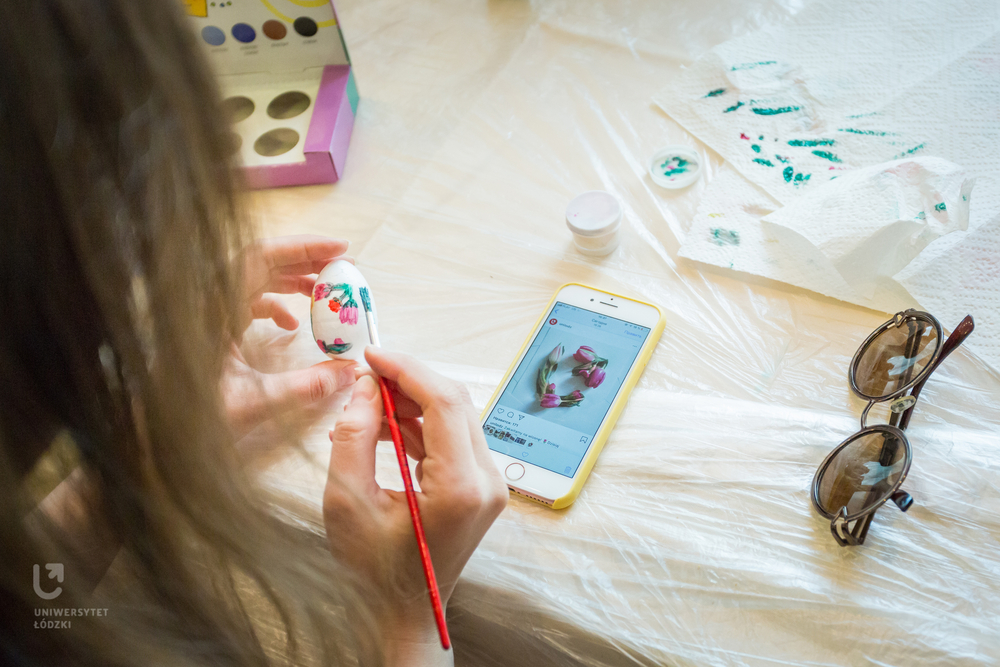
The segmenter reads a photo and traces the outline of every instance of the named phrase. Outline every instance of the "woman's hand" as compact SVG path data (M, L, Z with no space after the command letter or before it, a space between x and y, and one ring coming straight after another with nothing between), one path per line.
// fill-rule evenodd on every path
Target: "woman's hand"
M383 417L383 408L377 381L365 374L357 381L352 398L331 434L332 446L330 472L324 495L324 517L332 552L382 589L390 603L389 617L384 619L390 664L404 664L420 655L448 656L440 648L405 494L380 488L375 479L375 442L390 439ZM468 393L463 386L437 374L410 357L369 347L365 356L373 370L395 387L398 416L409 456L417 461L416 475L421 487L418 503L443 603L448 602L462 569L494 520L506 505L509 493L492 459Z
M276 414L322 400L355 381L354 361L329 360L304 369L272 374L260 373L249 366L235 343L222 383L223 395L230 423L240 437ZM295 330L300 323L274 294L301 294L311 297L316 274L328 263L342 257L348 246L346 241L313 235L299 235L262 240L250 247L244 255L245 269L244 276L252 319L272 319L276 325L286 330Z

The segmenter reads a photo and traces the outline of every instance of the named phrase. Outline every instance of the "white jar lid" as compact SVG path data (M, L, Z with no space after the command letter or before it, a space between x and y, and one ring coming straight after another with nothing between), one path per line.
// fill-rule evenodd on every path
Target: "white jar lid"
M649 173L653 181L658 185L665 188L676 189L686 187L698 180L700 170L700 160L697 152L692 148L685 146L676 145L665 147L656 152L651 159L649 165Z
M568 205L566 211L566 223L570 230L575 234L589 237L600 236L611 233L619 227L622 216L622 208L617 198L609 192L598 190L586 192L575 197Z

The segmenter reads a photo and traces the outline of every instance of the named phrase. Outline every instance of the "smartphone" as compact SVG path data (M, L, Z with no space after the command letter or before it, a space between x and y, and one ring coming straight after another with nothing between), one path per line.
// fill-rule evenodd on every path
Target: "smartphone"
M630 394L659 339L665 324L665 316L658 306L579 284L562 285L541 315L481 416L481 424L494 460L510 489L515 493L555 509L569 506L578 496Z

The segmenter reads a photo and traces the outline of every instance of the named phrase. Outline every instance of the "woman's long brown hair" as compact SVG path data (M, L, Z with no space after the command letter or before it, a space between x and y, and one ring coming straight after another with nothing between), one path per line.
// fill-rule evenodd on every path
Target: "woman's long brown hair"
M217 87L177 0L5 0L0 6L0 547L0 605L3 622L0 663L18 665L282 664L314 659L325 664L367 664L380 661L371 614L355 579L332 559L323 538L276 518L272 502L238 467L218 383L230 346L245 326L246 300L236 257L253 237L240 205L227 119L221 114ZM122 544L117 561L94 598L78 580L85 567L53 521L29 519L35 503L23 479L59 433L71 445L90 488L86 510L104 526L103 538ZM67 563L62 595L51 602L40 599L32 588L33 565ZM94 607L96 599L107 615L70 617L70 628L38 629L39 609Z

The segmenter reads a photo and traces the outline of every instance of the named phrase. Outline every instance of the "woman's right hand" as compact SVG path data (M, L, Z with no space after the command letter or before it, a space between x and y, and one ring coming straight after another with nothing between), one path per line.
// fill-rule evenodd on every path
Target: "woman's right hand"
M331 434L332 448L329 475L324 495L324 517L332 553L384 590L390 610L384 629L386 638L394 640L387 648L390 664L406 664L422 655L449 655L441 651L405 494L380 488L375 479L375 452L377 440L389 440L377 380L366 374L358 380L351 399ZM417 500L443 603L447 604L462 569L494 520L506 506L509 492L492 459L470 398L464 386L439 375L413 358L369 346L365 356L374 371L394 386L397 412L409 456L417 461L416 475L421 487Z

